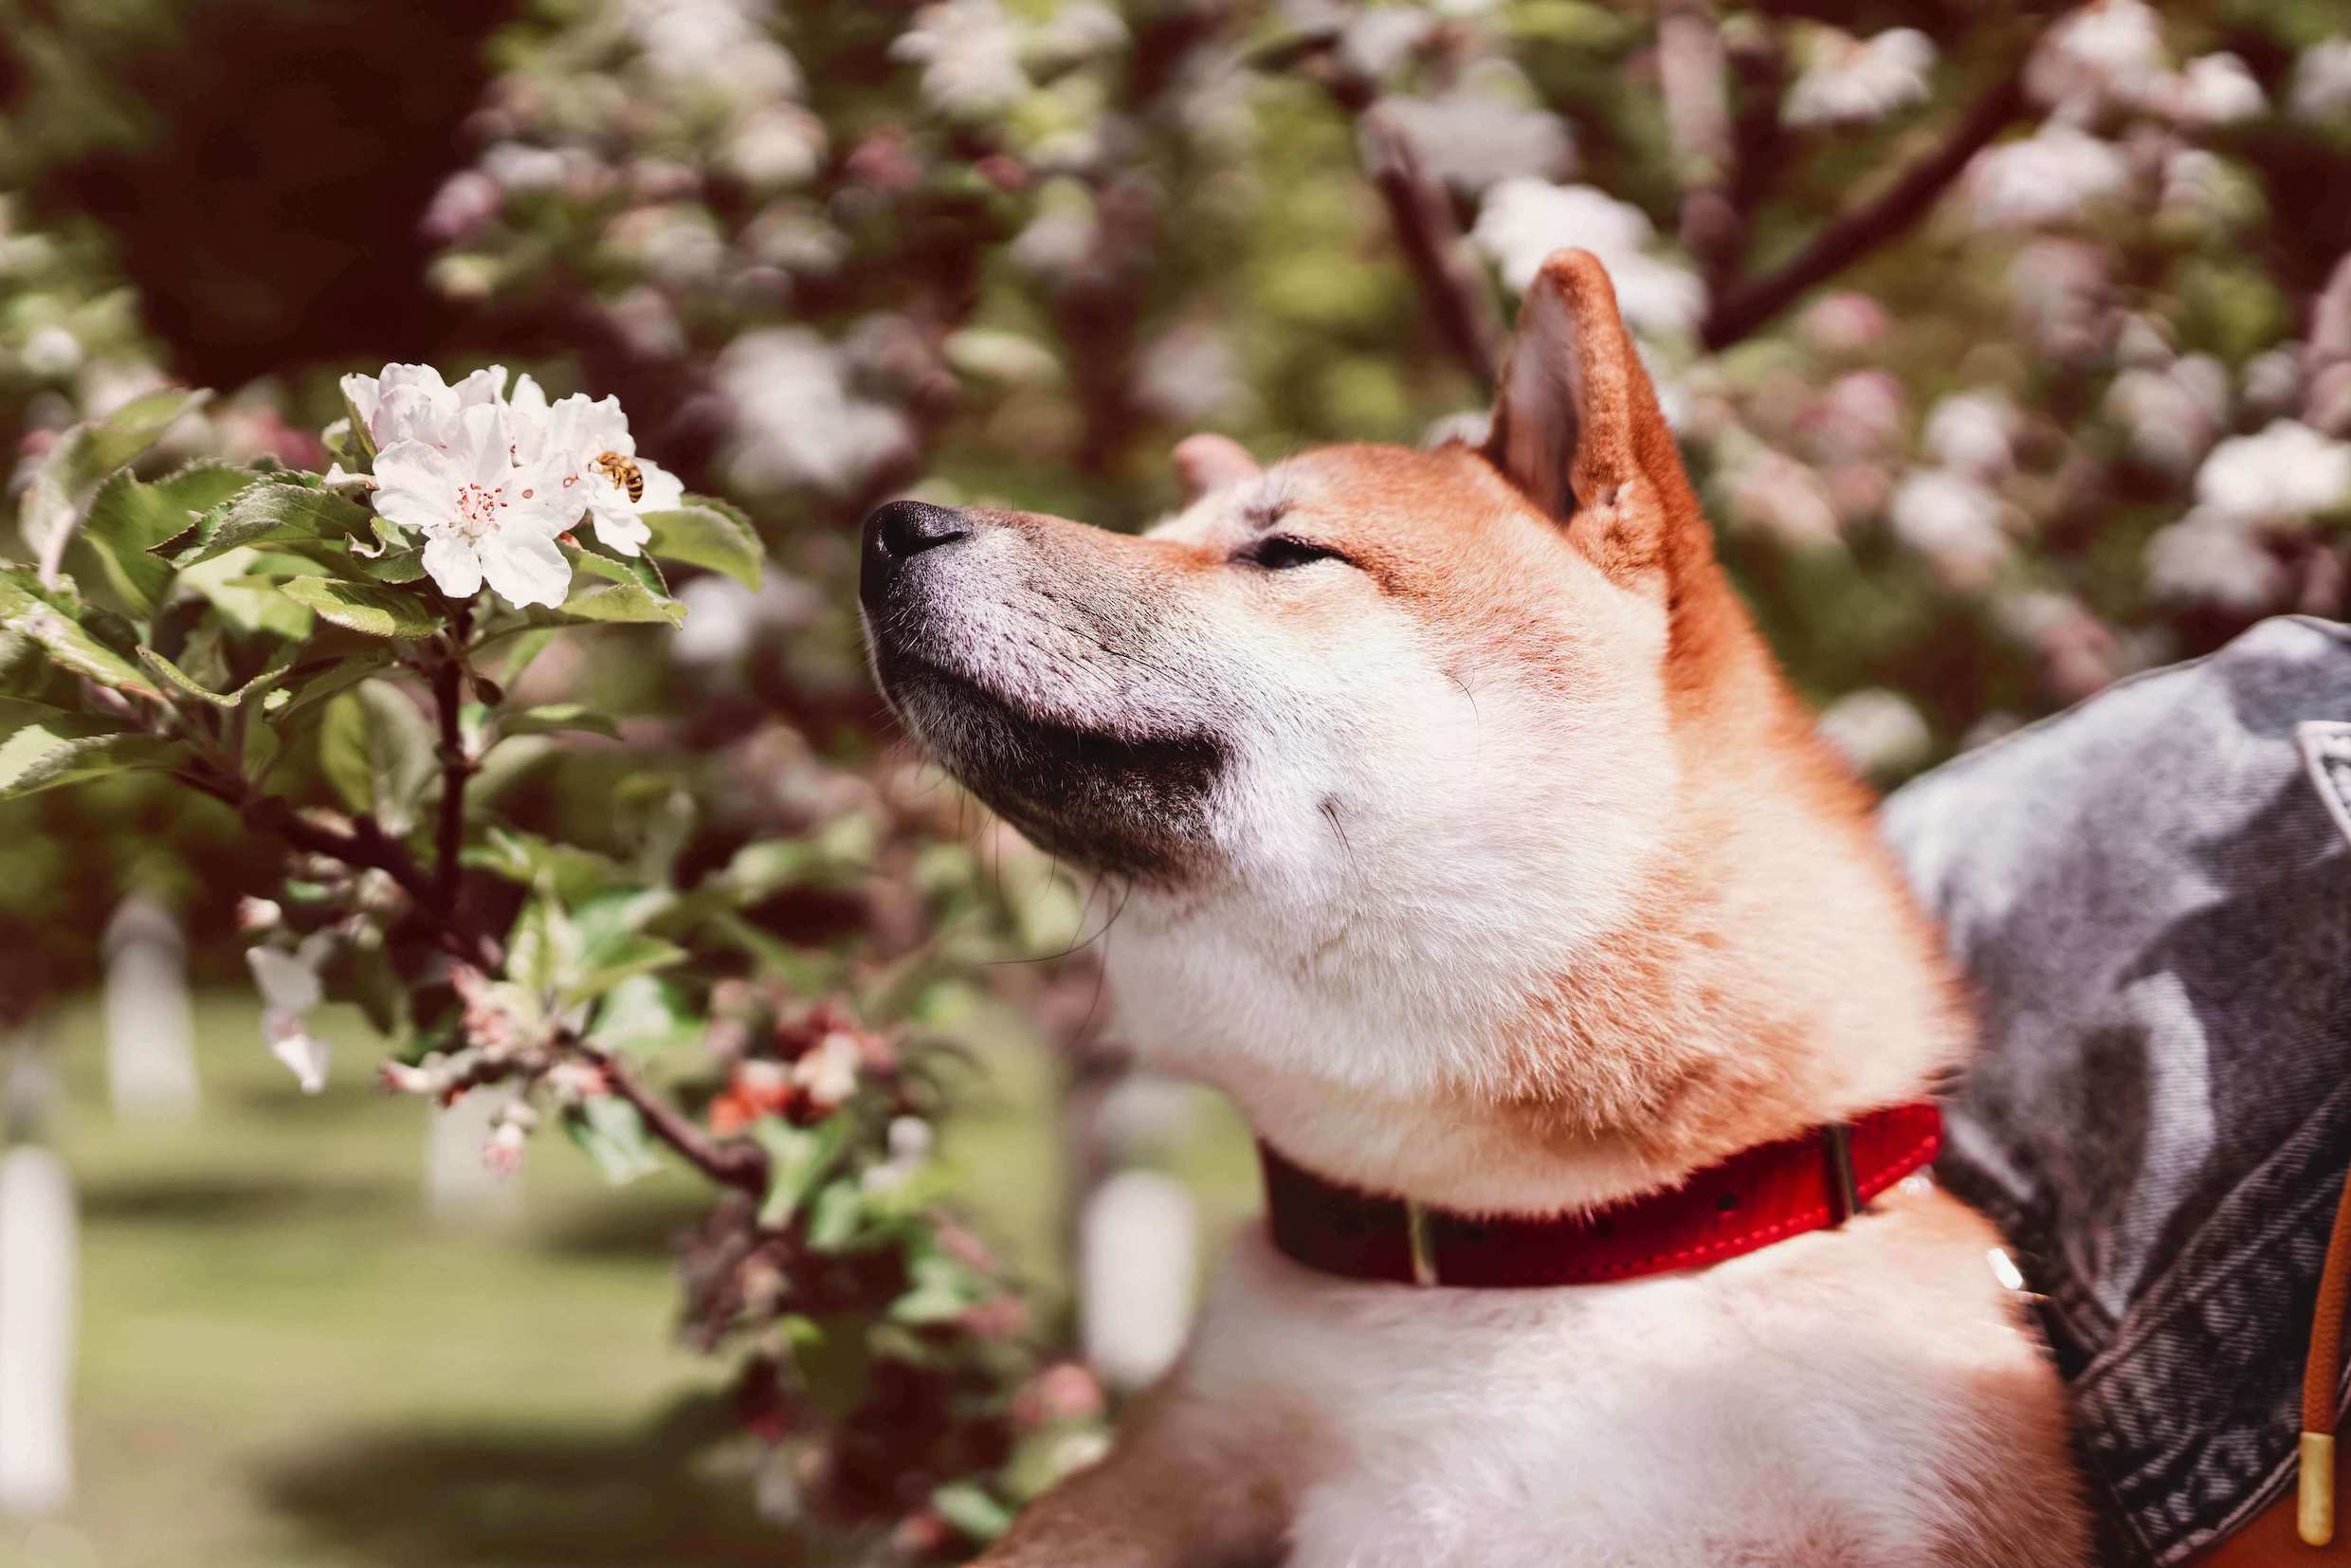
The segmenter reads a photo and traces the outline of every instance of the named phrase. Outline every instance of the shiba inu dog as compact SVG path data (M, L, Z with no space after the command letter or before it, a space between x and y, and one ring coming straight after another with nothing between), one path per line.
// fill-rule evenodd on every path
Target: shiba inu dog
M1121 1030L1147 1062L1222 1085L1267 1147L1273 1218L1226 1263L1181 1365L1133 1414L1111 1457L1036 1502L985 1559L993 1563L1403 1565L2079 1564L2087 1555L2056 1378L1987 1262L1993 1231L1912 1172L1933 1150L1928 1091L1970 1040L1953 980L1872 830L1867 795L1819 742L1714 559L1709 533L1598 261L1560 251L1529 290L1486 446L1328 447L1262 469L1233 442L1196 436L1176 449L1188 507L1139 538L1039 516L891 503L867 522L862 593L876 672L905 726L961 779L1039 844L1132 884L1105 957Z

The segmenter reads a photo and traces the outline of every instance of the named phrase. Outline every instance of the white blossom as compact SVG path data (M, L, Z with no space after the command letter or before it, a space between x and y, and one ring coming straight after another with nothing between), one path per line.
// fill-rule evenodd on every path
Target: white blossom
M2223 427L2230 411L2227 370L2209 356L2187 356L2160 369L2136 368L2123 370L2109 386L2104 402L2106 412L2125 426L2134 455L2157 468L2182 476L2206 453Z
M1981 391L1954 394L1940 400L1929 413L1923 432L1925 450L1943 466L1987 478L1997 478L2014 467L2014 440L2019 421L2018 411L2003 392Z
M515 142L501 142L486 148L482 156L479 169L502 191L524 192L555 190L563 183L567 166L558 151Z
M937 0L917 11L912 27L892 43L890 56L920 65L920 89L926 100L940 113L956 118L980 118L999 113L1014 104L1030 86L1021 60L1020 33L996 0Z
M1179 424L1200 424L1223 414L1250 394L1229 338L1205 322L1187 322L1176 326L1142 347L1136 363L1135 391L1139 406Z
M1428 12L1415 6L1383 6L1364 9L1346 24L1340 40L1340 56L1343 65L1356 75L1373 81L1383 80L1398 70L1433 32L1436 23Z
M806 184L823 166L828 139L824 122L809 111L793 104L770 104L755 111L737 123L727 141L724 155L729 168L749 184L763 188L787 188Z
M904 459L912 450L913 431L903 412L895 406L865 396L852 386L842 356L812 330L782 328L744 334L720 355L714 378L736 416L729 462L739 482L752 489L778 489L806 484L835 495L858 488L877 468Z
M462 410L499 403L508 375L503 366L494 365L471 373L451 388L437 369L424 364L387 364L377 375L349 374L341 378L341 391L378 450L401 442L418 442L443 448L455 439Z
M1764 530L1790 547L1804 548L1833 542L1839 536L1839 515L1822 481L1811 467L1781 452L1764 447L1734 470L1728 492L1732 517L1741 524Z
M1988 148L1977 155L1962 179L1976 226L1986 228L2022 228L2065 222L2078 216L2088 205L2122 194L2128 185L2128 162L2118 147L2065 122L2047 122L2032 136Z
M635 40L645 64L655 77L682 86L702 88L742 102L768 102L800 96L804 85L795 61L768 32L772 9L761 0L627 0L622 12L625 26Z
M263 945L247 949L246 958L263 1001L262 1031L272 1054L294 1073L303 1092L316 1094L324 1088L329 1058L329 1046L309 1031L308 1014L323 1001L323 990L319 972L332 940L323 933L315 933L294 952Z
M1841 696L1818 717L1819 734L1860 773L1880 776L1910 771L1925 762L1932 749L1932 731L1915 706L1898 693L1883 688L1864 688Z
M2223 517L2246 520L2300 520L2333 509L2351 500L2351 443L2335 440L2293 419L2276 419L2257 434L2228 439L2213 449L2196 474L2196 492L2199 504Z
M2180 520L2157 531L2145 546L2144 560L2150 594L2162 602L2210 605L2246 614L2257 614L2275 606L2283 597L2287 584L2284 566L2266 550L2254 531L2201 506Z
M2077 362L2093 357L2105 347L2111 297L2110 259L2105 248L2074 240L2048 238L2022 246L2009 267L2007 282L2025 325L2041 348L2061 358Z
M856 1090L863 1056L856 1038L844 1030L829 1033L792 1065L791 1081L807 1094L811 1102L821 1109L831 1109L849 1098Z
M444 593L460 598L473 595L484 582L515 606L559 605L569 590L570 568L555 540L579 515L579 499L566 488L562 463L545 460L517 467L502 409L479 404L463 410L447 450L414 439L397 442L377 454L375 510L386 520L425 534L424 567Z
M2205 127L2233 123L2263 116L2269 107L2265 94L2244 62L2234 54L2223 52L2199 57L2189 64L2166 93L2166 105L2175 118L2190 125Z
M2167 54L2157 12L2141 0L2094 0L2068 14L2047 33L2028 64L2025 86L2033 100L2071 119L2087 119L2105 103L2141 104L2160 88L2167 75Z
M2288 110L2296 119L2314 122L2351 117L2351 36L2333 36L2312 45L2298 56L2287 90Z
M1032 56L1056 64L1087 59L1123 47L1130 38L1127 26L1115 8L1099 0L1066 0L1031 33L1029 44Z
M1961 590L1983 586L2010 555L2012 546L2003 526L2008 510L1996 493L1974 479L1938 467L1913 470L1898 485L1888 505L1888 519L1895 538L1928 560L1948 584Z
M1471 234L1474 241L1498 262L1508 286L1523 293L1553 250L1578 246L1593 251L1607 265L1624 317L1637 329L1682 337L1693 332L1705 307L1704 287L1691 271L1649 253L1655 232L1646 213L1588 185L1558 186L1528 177L1503 181L1488 192Z
M69 374L81 366L83 356L82 344L71 330L61 324L50 322L28 333L17 355L26 371L39 377L61 377Z
M1868 123L1925 100L1930 92L1929 77L1938 55L1933 43L1922 31L1897 27L1863 42L1833 28L1818 28L1812 59L1789 91L1782 107L1783 122L1797 126Z
M683 502L683 483L652 461L637 458L634 439L616 397L594 400L576 392L550 405L536 447L517 442L513 451L518 463L545 462L555 469L567 518L576 520L573 506L584 507L599 540L623 556L637 556L651 535L641 514L677 509ZM639 488L633 497L625 479L632 469Z
M1435 98L1394 97L1385 100L1380 111L1410 142L1428 172L1452 189L1473 197L1507 178L1525 176L1553 181L1567 176L1576 166L1573 136L1563 119L1533 104L1534 92L1516 66L1497 59L1472 68L1459 86Z

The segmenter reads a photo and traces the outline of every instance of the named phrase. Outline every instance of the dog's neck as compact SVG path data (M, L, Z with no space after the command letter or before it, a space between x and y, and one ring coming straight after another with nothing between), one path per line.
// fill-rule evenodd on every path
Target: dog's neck
M1741 1149L1923 1095L1961 1055L1968 1029L1937 945L1875 837L1863 793L1813 750L1800 709L1779 714L1777 700L1752 725L1794 726L1688 769L1674 839L1626 916L1551 972L1521 982L1527 999L1471 1041L1417 1048L1481 1069L1402 1085L1346 1070L1376 1024L1364 1009L1328 1019L1175 1004L1176 991L1212 997L1242 989L1246 940L1159 972L1145 996L1121 995L1128 1029L1150 1060L1212 1080L1233 1097L1261 1137L1327 1179L1466 1212L1553 1212L1595 1206L1663 1187ZM1121 941L1173 940L1166 929ZM1204 911L1193 929L1218 923Z

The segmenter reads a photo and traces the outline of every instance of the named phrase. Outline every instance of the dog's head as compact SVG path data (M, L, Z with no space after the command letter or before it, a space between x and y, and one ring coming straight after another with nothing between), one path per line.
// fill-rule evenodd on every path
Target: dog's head
M1691 769L1740 766L1751 737L1803 729L1713 561L1708 533L1601 265L1586 252L1554 255L1528 293L1490 439L1484 447L1332 447L1263 468L1221 437L1194 437L1176 455L1193 500L1182 513L1139 538L1037 515L891 503L866 524L862 595L878 678L906 725L950 770L1033 839L1070 862L1129 879L1125 912L1105 941L1124 1028L1148 1050L1234 1082L1264 1070L1384 1100L1449 1092L1590 1096L1586 1068L1624 1087L1632 1072L1610 1051L1530 1038L1563 1029L1562 979L1597 962L1652 970L1655 900L1690 877Z

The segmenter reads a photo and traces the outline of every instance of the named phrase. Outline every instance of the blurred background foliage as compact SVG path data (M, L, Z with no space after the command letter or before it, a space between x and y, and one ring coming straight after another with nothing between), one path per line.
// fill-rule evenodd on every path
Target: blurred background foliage
M667 769L692 791L705 865L748 832L813 834L863 820L883 848L863 879L759 912L777 938L890 960L940 941L941 908L979 908L988 950L1066 957L988 971L996 1006L1082 1105L1100 1094L1103 1021L1084 941L1110 914L918 767L864 679L851 595L857 520L890 493L1025 507L1133 529L1174 503L1168 448L1195 428L1226 430L1267 457L1337 438L1413 441L1475 428L1513 294L1549 247L1579 243L1610 262L1736 576L1833 739L1886 784L2154 664L2206 651L2263 614L2344 611L2351 468L2351 40L2341 0L1950 0L1946 3L1216 0L563 0L393 7L361 0L0 0L0 439L20 487L62 428L168 380L223 391L167 452L317 464L339 374L393 359L527 367L553 390L618 393L648 457L750 509L775 563L763 589L690 577L683 633L616 630L533 670L538 701L578 698L625 716L623 747L512 783L513 818L617 848L616 786ZM0 805L0 1018L22 1025L91 987L107 911L136 888L181 912L201 975L234 972L233 901L272 880L227 814L136 779ZM1117 1156L1084 1130L1055 1156L1073 1188Z

